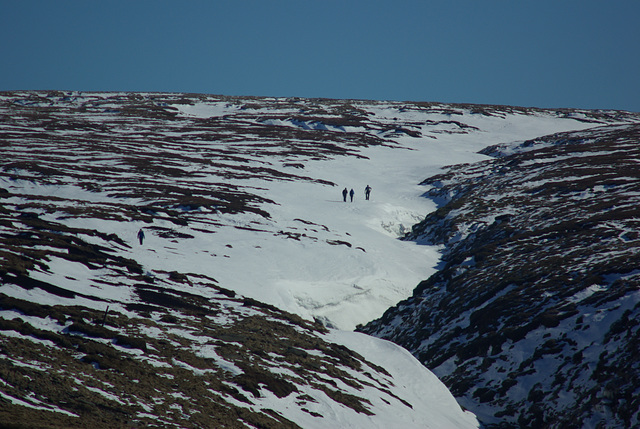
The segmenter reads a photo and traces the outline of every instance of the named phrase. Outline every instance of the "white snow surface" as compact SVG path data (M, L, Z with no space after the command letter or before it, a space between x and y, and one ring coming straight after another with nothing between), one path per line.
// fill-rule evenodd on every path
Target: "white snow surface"
M490 145L532 138L561 131L587 128L594 125L548 115L511 114L503 118L469 114L464 117L465 123L480 129L467 134L437 134L437 138L431 137L429 126L425 124L422 139L401 135L395 138L399 148L367 147L360 152L369 159L346 157L306 162L303 175L338 183L338 187L299 181L256 181L243 186L255 185L256 193L277 203L266 208L271 215L271 221L248 215L227 216L214 236L185 229L194 239L168 243L149 234L142 249L136 244L136 232L146 224L125 224L118 235L129 240L134 249L134 258L150 270L166 268L167 261L187 272L202 272L213 277L224 287L310 319L315 317L332 327L348 330L381 316L386 309L409 296L417 284L434 273L440 258L439 248L419 245L397 239L437 207L434 202L421 196L427 190L418 184L447 165L474 162L489 158L476 152ZM375 121L392 123L400 115L403 120L420 122L446 120L448 115L409 111L402 112L392 105L366 106ZM176 105L185 116L212 117L231 113L237 109L234 105L203 103L199 105ZM298 241L270 234L239 229L235 226L250 226L274 232L292 230L307 234ZM354 202L343 202L341 192L344 187L355 190ZM371 200L364 200L364 187L372 186ZM352 245L327 245L327 240L346 242ZM176 228L172 225L157 219L155 224Z
M178 227L157 216L153 226L165 226L193 235L194 239L170 240L147 233L144 245L139 246L136 237L137 230L150 225L100 220L76 220L74 226L93 228L108 233L115 233L131 245L131 249L121 248L122 256L135 259L150 273L159 270L199 273L215 278L221 286L309 319L317 318L334 328L326 339L345 345L389 371L400 397L412 404L412 412L397 400L369 397L377 413L375 418L342 409L332 400L317 404L317 411L326 418L319 420L267 392L262 401L265 408L273 408L305 428L326 427L328 421L336 422L334 427L472 428L479 426L475 416L462 410L443 384L404 349L385 341L349 331L382 315L385 310L410 295L417 284L434 273L440 260L440 249L397 239L436 207L434 202L422 196L427 189L417 184L447 165L476 162L488 158L476 152L490 145L523 140L562 131L584 129L595 125L546 114L508 114L503 117L465 114L463 123L478 128L467 133L449 133L427 122L451 119L447 114L400 110L394 104L372 104L359 107L368 110L373 121L392 124L395 118L423 123L421 139L399 133L395 138L398 147L367 147L360 151L366 158L340 157L330 160L310 160L305 163L304 175L337 183L338 187L302 181L244 181L242 186L255 186L256 193L278 203L264 208L272 215L270 220L249 214L219 216L219 225L214 234L195 231L186 226ZM54 282L64 281L70 291L88 282L89 273L62 260L52 259L49 272L34 273L33 277ZM95 201L99 194L86 192L74 186L45 186L16 181L0 185L16 193L74 196L78 200ZM238 106L204 102L196 105L176 105L181 115L204 118L234 113ZM105 287L91 292L95 295L118 302L126 302L122 289ZM34 291L7 291L7 284L0 289L10 295L50 304L47 297ZM355 190L354 202L343 202L341 192L344 187ZM297 240L278 235L279 230L306 234ZM371 200L364 201L365 185L372 186ZM305 124L288 123L277 126L310 126ZM258 231L236 228L254 226ZM77 304L92 306L91 301L83 301ZM229 365L231 373L238 370ZM105 194L103 203L110 202ZM127 312L115 305L117 311Z
M370 387L366 387L358 393L369 400L376 413L375 417L351 411L345 406L329 400L305 404L306 409L325 417L319 418L301 410L293 396L286 398L279 398L267 391L262 392L264 396L258 400L260 407L276 409L286 418L307 429L320 429L329 427L328 422L332 425L343 429L354 428L450 429L467 428L478 428L478 422L474 414L467 411L463 411L445 386L432 373L428 371L407 351L393 343L355 332L332 330L324 336L326 341L344 345L364 356L368 356L371 362L386 369L390 375L389 379L379 380L380 384L389 384L391 389L404 403L397 398L390 395L380 395L380 391Z

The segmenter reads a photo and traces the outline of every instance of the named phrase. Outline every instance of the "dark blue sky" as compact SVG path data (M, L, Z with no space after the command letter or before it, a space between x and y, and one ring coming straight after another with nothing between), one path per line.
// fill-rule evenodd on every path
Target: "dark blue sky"
M640 0L561 0L513 1L482 0L420 0L230 1L152 1L0 0L0 90L35 89L186 92L232 95L281 96L431 101L529 106L616 109L640 111Z

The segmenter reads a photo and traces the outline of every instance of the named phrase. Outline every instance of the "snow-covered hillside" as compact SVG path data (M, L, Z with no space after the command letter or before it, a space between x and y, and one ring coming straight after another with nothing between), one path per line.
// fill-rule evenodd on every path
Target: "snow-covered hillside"
M386 312L384 317L366 326L365 331L402 344L446 382L456 396L489 427L570 428L627 428L640 426L640 366L637 359L640 334L640 260L638 235L640 183L640 124L603 126L577 132L562 133L524 142L488 148L482 152L497 156L496 160L453 168L426 181L431 197L448 202L415 227L407 239L446 246L443 269L419 285L412 297Z
M634 120L634 115L622 113L420 103L222 97L178 94L49 93L21 92L0 94L0 238L3 368L0 372L2 396L13 405L1 418L20 418L23 409L67 419L60 425L75 424L77 415L105 421L207 426L207 420L220 415L219 424L319 427L388 427L390 419L404 427L477 427L475 416L461 410L440 382L396 346L346 331L382 315L386 309L411 295L416 284L437 272L443 244L424 245L398 240L439 203L423 197L421 181L448 165L489 159L478 151L488 146L533 138L548 134ZM341 191L355 189L354 201L343 202ZM373 188L370 201L363 199L366 184ZM136 235L142 228L146 237L141 245ZM63 383L67 393L51 387ZM205 402L193 399L205 393Z

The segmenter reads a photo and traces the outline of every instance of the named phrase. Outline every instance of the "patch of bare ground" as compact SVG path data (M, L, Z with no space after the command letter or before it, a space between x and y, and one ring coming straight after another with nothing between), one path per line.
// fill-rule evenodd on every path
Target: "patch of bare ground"
M252 411L252 406L266 388L278 397L297 395L299 404L318 401L313 396L301 394L299 388L306 385L359 412L370 414L367 401L338 387L337 381L360 390L363 382L378 388L387 395L393 396L372 372L388 373L347 348L321 340L323 327L254 300L233 298L222 293L220 299L213 300L141 284L138 289L143 306L132 308L142 316L128 316L117 311L104 312L79 306L42 305L0 294L0 309L14 313L15 318L0 318L0 331L14 334L1 336L0 351L5 358L0 361L0 379L5 395L24 401L22 405L5 402L0 413L0 422L15 422L16 427L127 427L135 425L169 424L184 427L298 427L277 414ZM356 378L346 370L364 371L368 376ZM39 323L49 325L46 329L38 328ZM25 406L35 412L25 413Z

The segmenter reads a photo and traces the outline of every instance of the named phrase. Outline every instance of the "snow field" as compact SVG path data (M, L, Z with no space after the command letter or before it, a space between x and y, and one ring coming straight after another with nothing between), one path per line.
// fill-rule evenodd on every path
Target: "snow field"
M148 277L173 271L213 277L218 285L309 319L317 318L333 329L325 339L347 346L388 371L391 377L378 383L393 383L392 392L413 407L391 397L381 398L378 389L367 388L357 394L371 402L376 418L350 410L330 399L306 405L310 411L325 416L322 420L300 409L293 397L277 398L264 388L259 407L274 409L305 428L325 427L328 420L340 427L467 428L479 426L475 416L462 410L443 384L405 350L385 341L348 331L382 315L384 311L410 295L417 284L437 271L441 248L397 240L427 214L437 208L436 203L422 196L427 189L417 184L446 165L475 162L489 158L476 152L490 145L592 126L579 121L540 114L534 115L513 114L502 117L469 114L461 115L399 109L395 104L359 105L369 113L372 123L394 125L400 119L422 134L417 138L383 129L384 136L393 136L395 147L382 146L358 148L363 158L339 157L329 160L305 160L299 175L332 182L337 186L305 181L242 180L240 186L251 187L258 195L277 202L261 207L272 215L269 219L254 214L222 215L201 209L198 227L176 225L163 215L154 217L152 224L100 219L72 219L73 225L117 235L131 247L114 245L119 254L142 265ZM58 258L51 258L49 271L31 271L32 278L65 285L71 291L90 293L112 304L114 310L127 314L122 304L135 298L127 284L111 286L91 281L101 273ZM73 198L79 204L116 202L102 193L87 192L74 185L45 186L19 181L1 184L15 193ZM11 285L2 285L4 294L44 304L75 304L93 308L95 302L82 298L68 299L50 296L39 289L27 290ZM184 117L208 118L238 113L238 105L206 102L193 105L174 105ZM215 354L215 347L203 347L200 352L233 374L239 369ZM167 228L194 238L162 238L148 227ZM273 121L272 126L317 128L322 124ZM346 187L355 191L354 202L342 202L341 190ZM216 293L200 283L196 292L206 297ZM146 239L142 246L137 243L136 232L145 227ZM364 201L364 186L372 186L371 201ZM280 160L264 160L274 168L286 168ZM81 237L89 243L104 244L98 237ZM470 128L463 131L453 121L463 121ZM174 364L189 369L186 363L175 360ZM193 293L192 286L180 286ZM0 317L16 317L4 312ZM340 133L340 128L327 128Z

